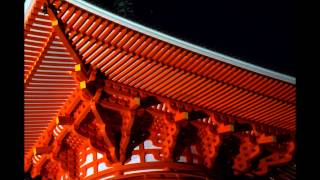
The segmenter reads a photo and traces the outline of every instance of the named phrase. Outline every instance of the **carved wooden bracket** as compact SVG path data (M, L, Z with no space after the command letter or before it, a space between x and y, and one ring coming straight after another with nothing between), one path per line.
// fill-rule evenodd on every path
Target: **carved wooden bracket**
M188 112L186 112L184 107L180 107L173 103L165 100L164 104L170 113L172 115L167 116L163 116L163 120L166 125L165 130L166 135L163 142L163 158L166 160L172 161L173 159L173 152L175 148L177 141L178 136L180 132L181 126L182 125L190 122L187 122L188 118Z
M121 135L120 148L120 162L123 163L124 163L126 159L127 147L129 143L131 134L131 129L133 125L134 121L134 116L136 115L132 112L128 111L129 112L123 112L121 113L122 117Z
M164 128L165 137L162 144L163 144L162 148L163 152L163 157L165 160L172 161L174 146L175 148L178 132L179 134L179 129L180 129L175 122L172 122L166 118L163 118L164 122L166 125L165 130Z
M109 161L112 163L117 161L116 152L114 151L116 151L115 147L111 141L110 137L107 135L106 130L106 125L102 119L102 118L98 111L97 112L96 104L95 102L91 102L91 110L97 122L96 124L96 128L97 132L96 131L97 138L100 137L102 137L102 142L103 142L102 146L107 149L109 154L107 157L110 157ZM95 137L93 137L89 139L91 140L89 141L93 141L94 138L95 140ZM96 147L95 144L94 146Z
M289 141L279 146L282 146L281 149L276 149L272 148L272 152L273 151L271 155L264 158L259 161L259 164L257 170L254 170L253 173L257 175L263 175L267 173L270 166L277 166L285 164L291 161L295 149L295 145L294 141Z
M239 154L236 157L234 161L234 167L233 165L234 172L236 175L241 173L245 173L251 170L252 166L251 167L251 162L261 154L265 145L274 144L276 141L276 136L270 135L266 135L265 133L259 132L256 130L256 126L252 125L243 124L241 125L238 124L237 128L239 134L238 135L241 141Z
M65 131L65 133L62 138L60 138L58 147L54 149L54 151L52 155L52 160L58 161L62 169L66 172L68 172L70 178L74 179L78 179L79 167L78 157L77 152L81 147L83 143L77 136L77 135L72 133L72 131L68 130L70 131Z
M42 167L48 158L48 157L49 156L45 155L41 157L37 164L33 165L31 171L31 177L34 178L39 175L40 175L40 174Z
M261 149L258 143L254 142L251 140L251 136L247 135L245 135L240 137L241 141L240 148L240 152L236 157L234 160L234 164L233 166L234 172L236 175L240 173L244 173L248 171L251 167L251 161L255 158L261 153Z
M58 179L60 176L62 171L61 170L60 164L56 161L49 157L48 157L43 164L40 171L40 175L44 178L51 179Z
M202 123L194 122L193 124L197 127L199 139L201 139L201 141L200 145L203 158L203 164L209 169L213 168L214 161L216 157L218 154L218 150L221 144L221 140L220 136L216 130L215 131L212 125L210 125Z

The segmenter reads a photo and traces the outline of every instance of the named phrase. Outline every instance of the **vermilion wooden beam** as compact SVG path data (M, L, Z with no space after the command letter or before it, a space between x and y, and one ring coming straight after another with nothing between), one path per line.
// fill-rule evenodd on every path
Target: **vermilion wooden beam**
M180 122L181 121L189 119L188 118L188 112L176 112L174 118L175 122Z
M217 129L218 133L222 134L223 133L233 132L234 130L234 125L232 124L227 125L221 124L219 124Z
M82 60L78 55L78 54L74 49L71 44L71 43L66 36L63 30L64 28L60 25L59 20L53 10L51 8L53 7L48 7L48 12L49 16L52 20L52 25L53 25L57 35L59 36L61 41L68 51L73 59L80 67L76 67L81 70L76 72L81 74L81 78L88 77L86 72L84 72L84 65ZM88 79L84 79L82 80L86 80Z
M34 155L38 155L47 154L51 152L52 151L52 147L50 146L48 147L37 147L33 149L33 151Z
M276 142L276 136L267 136L264 135L260 136L257 140L258 144L265 144L272 143Z

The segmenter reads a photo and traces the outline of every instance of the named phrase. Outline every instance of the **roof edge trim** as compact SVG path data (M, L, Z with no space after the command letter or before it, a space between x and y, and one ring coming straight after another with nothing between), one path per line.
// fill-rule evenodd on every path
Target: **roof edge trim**
M119 24L150 36L164 41L183 48L192 51L220 61L234 65L238 67L242 68L264 75L296 85L296 78L285 74L274 71L258 66L251 64L229 56L195 45L168 35L142 25L121 17L101 8L89 3L82 0L66 0L66 1L75 5L90 12L110 20L115 22Z
M35 3L36 0L25 0L24 5L24 23L26 23L28 19L30 13L34 3Z

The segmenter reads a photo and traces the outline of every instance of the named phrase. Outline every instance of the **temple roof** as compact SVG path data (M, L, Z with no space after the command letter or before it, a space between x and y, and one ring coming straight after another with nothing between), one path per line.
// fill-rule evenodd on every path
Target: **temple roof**
M25 52L24 56L25 66L24 74L25 84L25 152L28 153L41 135L54 121L58 113L71 95L79 86L70 73L74 68L75 64L81 63L96 67L102 71L108 80L163 97L181 102L210 111L227 115L231 117L288 131L295 132L296 122L296 95L295 78L248 63L192 44L167 35L118 16L86 2L77 0L53 1L56 11L43 13L44 0L30 2L26 7L25 32Z
M113 13L82 0L65 0L87 11L126 27L144 34L169 43L186 49L209 57L243 68L251 71L278 79L290 83L295 84L295 77L267 69L244 61L215 51L204 48L188 42L174 37L163 33L145 26L124 18ZM30 0L25 2L25 9L27 15L28 11L34 1Z

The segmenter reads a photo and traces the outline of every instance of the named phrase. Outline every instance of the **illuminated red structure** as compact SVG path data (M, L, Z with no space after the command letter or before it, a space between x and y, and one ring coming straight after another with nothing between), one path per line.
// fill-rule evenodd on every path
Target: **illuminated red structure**
M25 69L24 73L25 85L25 171L31 170L32 177L40 175L44 178L51 179L205 179L214 178L215 161L220 154L221 146L230 143L230 139L237 140L230 147L236 151L225 159L231 160L230 167L235 175L260 176L266 174L271 167L287 164L291 161L295 148L295 124L296 116L295 79L290 77L257 67L181 41L133 23L84 2L73 0L36 0L31 3L25 19Z

